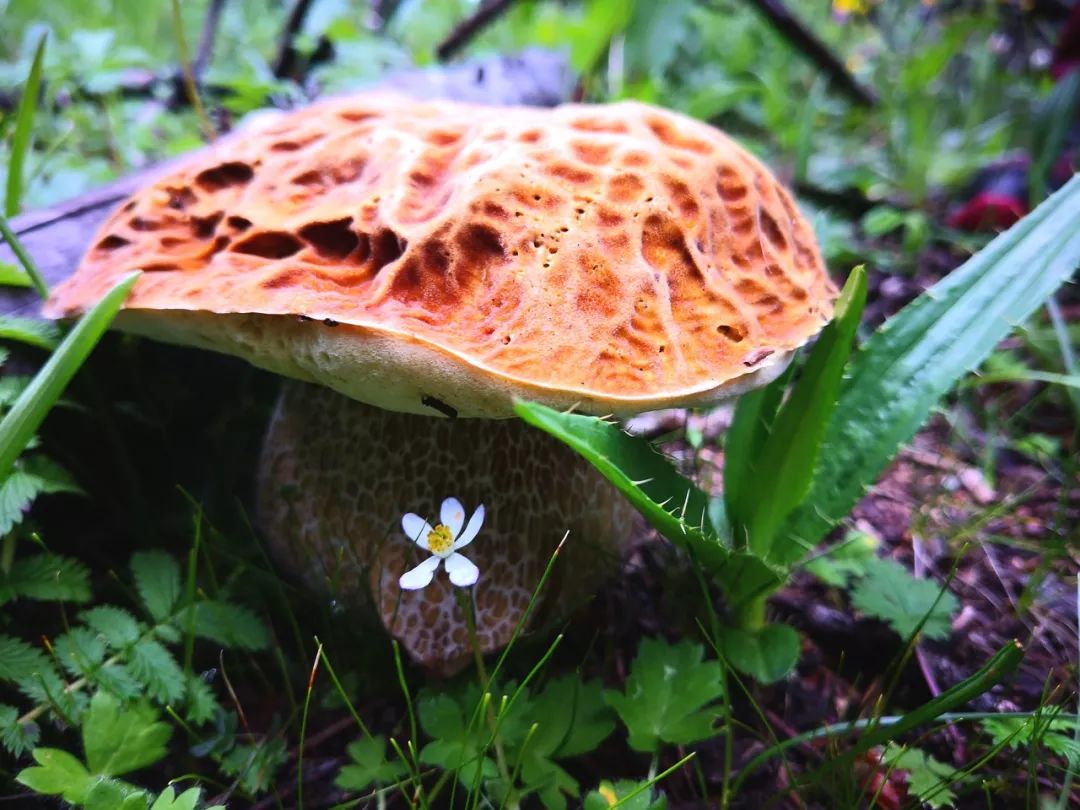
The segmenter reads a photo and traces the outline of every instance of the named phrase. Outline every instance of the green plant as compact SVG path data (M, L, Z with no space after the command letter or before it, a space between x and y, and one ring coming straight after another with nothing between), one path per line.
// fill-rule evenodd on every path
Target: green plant
M622 691L608 690L605 696L628 731L630 748L658 756L661 744L685 745L711 738L717 734L715 724L722 711L713 703L723 696L723 672L720 662L704 660L704 647L687 641L672 645L648 639L642 642Z
M728 437L724 500L710 503L702 491L680 475L643 440L628 436L613 425L591 417L558 413L534 404L518 403L519 417L557 437L586 457L630 499L662 534L687 549L726 591L734 627L753 632L763 627L765 597L784 582L790 571L854 505L899 448L928 416L935 403L968 371L976 367L1008 332L1048 298L1080 262L1080 178L1075 178L1040 207L887 322L844 368L864 294L861 272L853 272L837 306L837 319L823 332L786 399L786 377L741 398ZM886 613L908 628L892 605ZM752 475L758 486L742 486Z
M90 810L161 810L193 810L199 804L200 790L192 789L177 797L170 786L156 798L144 790L116 778L140 770L161 760L167 753L166 745L172 730L145 700L121 707L119 699L100 690L92 698L81 725L84 761L63 750L52 748L34 748L33 755L36 765L22 770L17 777L18 781L38 794L59 796L72 805ZM224 810L223 805L215 805L205 810Z

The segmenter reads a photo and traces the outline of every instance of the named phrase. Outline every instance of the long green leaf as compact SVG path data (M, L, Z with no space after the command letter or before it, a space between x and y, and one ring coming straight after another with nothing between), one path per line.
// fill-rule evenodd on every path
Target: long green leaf
M746 539L743 529L753 508L753 501L756 495L757 465L790 380L794 365L792 363L783 374L767 386L749 391L737 399L733 418L724 441L723 493L726 518L732 530L735 547L744 547Z
M38 100L46 36L42 35L37 45L30 72L23 90L17 109L8 168L5 201L5 216L11 218L19 212L22 196L25 158L30 146L34 116Z
M110 324L126 298L139 273L133 272L124 277L75 325L0 422L0 481L9 474L15 462L67 385Z
M725 557L727 550L723 548L708 523L706 495L683 476L646 440L626 434L618 425L592 416L560 412L538 404L520 401L515 404L515 411L526 423L544 430L569 446L587 459L632 502L658 531L676 542L683 538L701 552L716 546Z
M823 437L835 407L841 380L866 299L867 288L865 271L859 266L851 274L837 303L835 318L822 332L811 353L789 398L780 408L756 466L755 484L745 527L751 551L764 558L769 555L777 529L788 515L802 502L810 488Z
M644 439L626 434L619 426L595 417L559 412L538 404L518 401L514 411L527 423L543 430L569 446L589 461L616 486L657 530L671 541L686 549L703 568L718 579L733 607L773 589L784 581L781 573L753 555L731 550L722 541L709 521L707 496L677 470Z
M1080 265L1080 176L1075 177L1034 211L897 314L875 333L853 360L825 435L822 453L809 496L780 529L792 558L776 562L794 562L848 512L896 453L928 417L936 402L968 371L978 366L1006 335L1052 295Z

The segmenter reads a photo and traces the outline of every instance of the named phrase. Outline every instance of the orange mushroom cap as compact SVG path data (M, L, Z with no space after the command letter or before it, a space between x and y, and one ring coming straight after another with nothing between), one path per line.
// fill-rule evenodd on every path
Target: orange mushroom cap
M829 321L835 295L809 226L784 188L760 162L716 128L646 104L567 105L552 109L482 106L372 94L333 99L272 119L222 143L130 198L107 220L73 277L55 289L44 310L52 318L81 314L132 268L145 270L117 321L119 327L167 340L225 351L289 376L324 384L356 399L391 409L417 413L454 412L463 416L508 416L514 396L597 413L625 413L711 401L764 383L782 371L790 354Z

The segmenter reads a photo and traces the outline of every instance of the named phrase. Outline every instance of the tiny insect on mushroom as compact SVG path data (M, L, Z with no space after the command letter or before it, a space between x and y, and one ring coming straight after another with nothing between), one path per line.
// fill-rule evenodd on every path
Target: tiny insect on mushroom
M132 267L145 270L116 322L118 327L157 338L235 354L299 381L285 384L264 444L257 495L258 521L284 564L347 603L373 601L384 622L417 661L451 671L471 655L465 625L448 578L437 576L421 590L401 589L401 576L421 562L415 537L400 528L401 513L427 514L450 492L465 504L485 504L483 530L468 552L481 573L472 588L479 644L490 651L508 642L563 531L571 537L543 596L552 609L563 611L595 592L599 579L616 565L633 516L629 507L592 467L564 446L510 418L515 397L603 416L710 403L766 383L783 371L793 353L829 320L835 295L810 229L786 191L763 165L721 132L700 122L645 104L573 105L544 109L418 102L390 95L361 95L318 103L226 143L132 197L108 219L74 277L54 291L45 310L54 317L77 316Z

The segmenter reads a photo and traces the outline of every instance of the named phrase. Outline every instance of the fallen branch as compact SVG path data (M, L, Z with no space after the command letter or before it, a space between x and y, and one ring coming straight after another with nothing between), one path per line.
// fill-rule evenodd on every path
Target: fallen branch
M470 41L482 30L490 24L499 16L509 9L515 0L486 0L473 15L461 21L440 45L436 49L436 56L441 61L447 61L467 46Z
M823 41L790 12L781 0L745 0L748 4L769 21L772 26L792 45L798 49L824 73L834 87L860 106L874 107L879 101L873 90L864 86L849 72L844 64Z
M294 39L302 27L307 14L312 4L312 0L296 0L292 8L280 35L277 54L272 64L273 75L279 79L290 77L297 78L293 75L297 65L297 52L294 46Z

